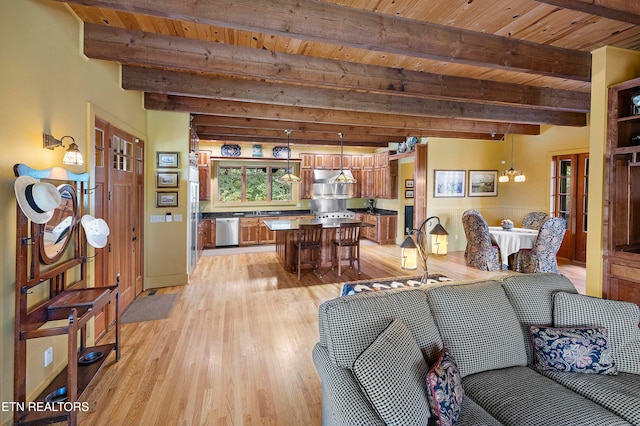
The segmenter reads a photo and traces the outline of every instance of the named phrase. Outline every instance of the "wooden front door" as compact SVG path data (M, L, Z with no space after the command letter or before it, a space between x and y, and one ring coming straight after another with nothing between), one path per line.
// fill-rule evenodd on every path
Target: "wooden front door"
M96 117L95 130L96 187L94 191L96 199L96 217L103 217L110 227L109 244L103 249L97 249L95 258L96 286L111 285L119 281L121 310L125 309L143 289L143 247L144 165L144 142ZM101 315L96 316L95 334L98 338L104 333L109 325L115 321L115 309L109 305Z
M554 189L552 215L564 218L567 222L567 230L562 244L558 252L558 257L560 257L579 262L586 262L587 219L588 213L587 207L588 191L589 157L587 153L558 156L553 158L553 184Z

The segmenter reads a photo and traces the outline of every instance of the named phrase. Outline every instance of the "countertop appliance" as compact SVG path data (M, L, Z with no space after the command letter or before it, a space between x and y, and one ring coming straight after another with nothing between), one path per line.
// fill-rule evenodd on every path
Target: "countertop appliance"
M220 218L216 219L216 247L225 246L239 246L239 218Z

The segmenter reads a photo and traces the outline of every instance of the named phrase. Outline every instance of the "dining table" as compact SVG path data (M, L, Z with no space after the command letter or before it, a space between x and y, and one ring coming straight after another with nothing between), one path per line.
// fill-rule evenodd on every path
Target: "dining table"
M505 229L500 226L489 226L489 232L497 244L500 249L502 265L508 265L508 261L509 255L516 253L521 249L532 248L538 235L538 231L533 229L523 228L518 228L514 227L509 229Z

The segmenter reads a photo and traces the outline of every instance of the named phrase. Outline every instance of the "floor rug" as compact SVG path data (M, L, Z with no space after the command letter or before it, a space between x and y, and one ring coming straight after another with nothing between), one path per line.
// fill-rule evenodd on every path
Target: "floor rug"
M367 281L348 283L343 284L341 294L343 296L364 292L385 290L399 288L404 288L421 287L421 276L416 277L402 277L394 279L389 279L374 281ZM425 285L453 281L453 280L442 274L430 274Z
M177 298L178 294L174 294L152 295L142 296L135 299L121 316L121 323L130 323L155 320L164 319L168 317Z

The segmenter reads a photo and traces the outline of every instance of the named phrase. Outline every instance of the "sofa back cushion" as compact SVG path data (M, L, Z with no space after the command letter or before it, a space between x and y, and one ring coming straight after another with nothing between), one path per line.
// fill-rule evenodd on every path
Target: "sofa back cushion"
M634 303L596 298L583 295L569 294L560 292L555 295L554 312L554 322L557 327L597 326L606 328L613 351L613 355L619 371L629 373L640 374L640 329L637 325L640 321L640 308Z
M355 361L362 352L371 345L392 320L400 319L411 332L429 365L436 360L442 347L442 342L427 302L425 292L418 289L388 290L379 292L359 294L332 299L321 304L319 308L319 323L320 343L328 349L330 360L340 367L351 369Z
M527 364L527 358L523 333L515 312L506 295L499 281L484 281L479 283L459 285L449 285L432 288L427 293L427 298L444 344L448 349L459 368L462 377L478 372L515 366L523 366Z
M420 349L411 333L401 320L395 319L388 326L375 340L354 362L353 373L362 390L385 423L390 426L411 424L420 425L427 425L430 416L426 380L428 368Z
M535 273L533 274L520 274L507 277L503 282L503 288L509 300L515 311L522 328L523 332L528 361L529 365L534 363L533 350L530 338L529 327L535 325L553 326L553 297L556 292L578 293L571 281L562 275L550 273Z

